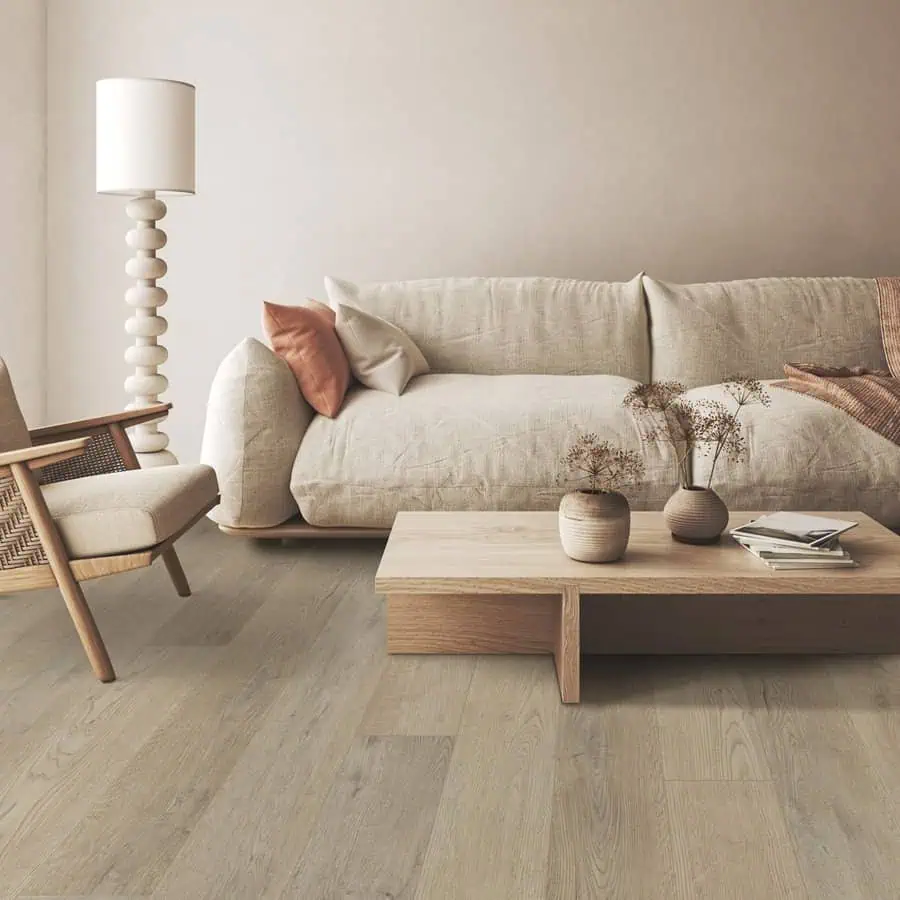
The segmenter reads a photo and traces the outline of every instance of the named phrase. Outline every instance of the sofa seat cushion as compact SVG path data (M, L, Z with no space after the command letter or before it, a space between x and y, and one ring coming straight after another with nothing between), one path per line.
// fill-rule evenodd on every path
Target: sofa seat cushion
M71 558L82 558L132 552L149 548L170 537L186 525L216 498L218 489L215 471L206 465L180 465L97 475L45 485L42 489L48 508Z
M640 449L640 436L632 416L621 406L624 395L636 382L617 376L485 375L427 374L412 381L403 396L356 388L352 389L338 418L331 420L316 416L303 438L292 475L291 490L307 523L320 526L390 527L399 510L521 510L555 508L567 487L557 484L563 454L578 430L592 431L627 448ZM650 447L645 455L648 485L626 490L635 508L660 507L675 487L675 467L667 447Z
M900 447L860 423L842 411L812 397L770 386L771 407L750 406L741 414L750 455L745 461L735 463L723 458L718 461L713 486L732 510L861 510L889 527L900 527ZM686 395L692 399L717 399L732 405L720 384L691 390ZM693 462L696 483L706 484L711 458L696 450Z

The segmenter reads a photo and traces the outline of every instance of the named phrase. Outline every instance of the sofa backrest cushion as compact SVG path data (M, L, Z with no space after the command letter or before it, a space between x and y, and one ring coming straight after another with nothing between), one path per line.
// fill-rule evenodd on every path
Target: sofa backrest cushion
M329 302L352 305L392 322L408 334L426 357L432 372L490 374L611 374L643 381L650 377L650 355L647 319L640 275L626 283L593 282L551 278L449 278L358 285L335 279L325 279Z
M738 374L767 379L784 377L783 364L796 362L886 368L881 335L875 279L847 278L771 278L687 285L666 283L644 276L644 289L649 307L652 351L652 373L654 380L677 380L690 387L719 383L731 375Z

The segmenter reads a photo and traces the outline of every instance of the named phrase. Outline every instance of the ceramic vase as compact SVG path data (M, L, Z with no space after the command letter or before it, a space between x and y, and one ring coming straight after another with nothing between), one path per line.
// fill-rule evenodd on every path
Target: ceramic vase
M622 557L628 544L630 529L630 508L627 500L621 493L579 490L567 494L562 498L559 509L559 531L563 550L571 558L578 561L593 563L614 562Z
M674 539L688 544L709 544L717 542L728 524L729 513L725 504L715 491L709 488L697 487L692 486L688 488L680 487L670 498L664 506L664 520Z

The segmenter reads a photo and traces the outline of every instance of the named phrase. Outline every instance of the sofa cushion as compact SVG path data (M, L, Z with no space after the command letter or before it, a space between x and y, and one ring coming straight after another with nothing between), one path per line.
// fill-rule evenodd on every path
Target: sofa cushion
M288 364L296 379L303 397L320 414L333 417L339 412L351 379L349 362L335 329L335 313L329 306L308 299L302 306L284 306L264 301L262 320L264 330L275 353Z
M861 510L889 527L900 527L900 448L840 410L814 398L770 386L771 407L749 406L741 414L750 455L746 461L734 463L723 457L718 461L713 485L732 510L809 510L814 511ZM731 405L721 384L688 391L690 399L718 399ZM693 462L696 483L706 484L711 460L708 456L695 451Z
M290 472L304 433L315 413L301 395L296 379L287 364L259 341L248 337L235 347L219 366L210 389L201 449L201 460L214 468L219 479L221 502L208 516L219 524L237 527L263 527L277 525L298 513L289 489Z
M716 384L737 373L770 380L783 376L783 364L791 362L886 368L881 335L875 279L843 278L772 278L690 285L669 284L644 276L644 287L649 308L654 380L679 380L688 387Z
M381 318L359 309L345 304L336 304L336 329L354 376L366 387L398 395L402 394L411 378L429 372L428 363L413 341L397 326Z
M650 351L647 318L641 282L639 275L627 283L594 282L552 278L448 278L358 285L334 279L325 279L330 302L354 305L395 324L410 336L427 360L432 372L488 374L609 374L646 381L650 374Z
M14 392L9 372L4 362L0 358L0 452L31 447L31 441L29 432Z
M304 436L292 474L291 489L307 522L321 526L390 527L398 510L459 510L554 509L567 488L555 482L561 470L560 460L578 429L593 431L628 448L640 449L640 437L634 420L620 403L634 381L616 376L477 375L431 374L414 379L402 396L351 388L340 416L333 420L316 417ZM636 508L660 507L674 489L677 475L667 447L650 447L645 455L649 484L625 491Z
M123 553L149 548L170 537L182 528L217 496L218 490L215 472L206 465L179 465L97 475L50 484L41 489L70 557L81 558Z

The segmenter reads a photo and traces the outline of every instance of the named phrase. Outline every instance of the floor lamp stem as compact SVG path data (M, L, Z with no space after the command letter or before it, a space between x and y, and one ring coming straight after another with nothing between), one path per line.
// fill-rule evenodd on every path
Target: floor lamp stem
M156 312L167 301L167 292L155 283L166 274L167 265L156 253L166 245L166 233L155 225L166 213L166 205L151 192L145 192L126 205L126 213L134 222L134 227L127 232L126 241L135 254L126 264L126 272L137 281L126 293L126 300L135 313L126 321L126 332L134 338L134 343L125 353L125 362L135 367L135 372L125 380L125 390L135 398L127 405L128 410L155 404L168 387L168 379L157 370L167 360L167 350L156 340L167 331L167 321ZM178 461L168 449L169 439L155 422L137 426L130 431L130 437L142 468L173 464Z

